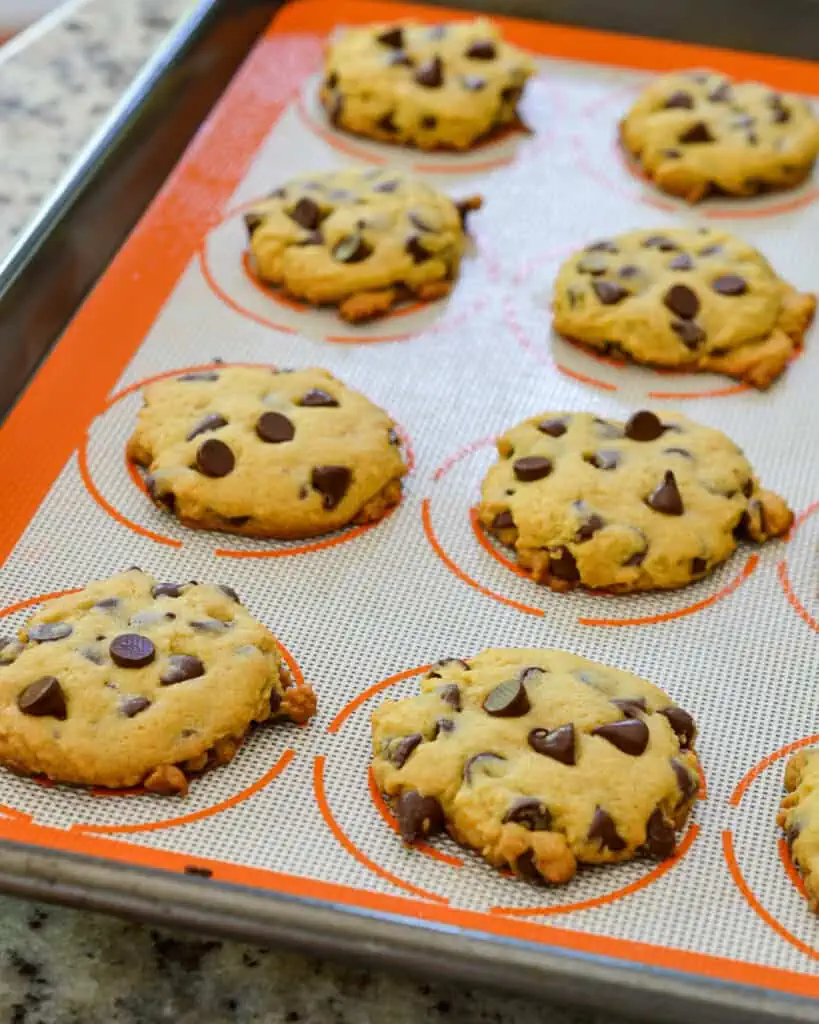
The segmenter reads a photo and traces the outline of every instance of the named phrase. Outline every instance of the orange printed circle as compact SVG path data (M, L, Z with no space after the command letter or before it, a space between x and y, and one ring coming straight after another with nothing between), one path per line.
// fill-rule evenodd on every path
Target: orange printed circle
M819 960L819 945L812 946L797 937L766 909L747 881L739 865L733 833L730 829L723 831L722 839L723 853L731 878L744 899L751 908L780 938L813 960ZM738 808L755 781L774 764L800 749L819 743L819 733L787 744L758 761L743 777L732 792L729 803L732 807ZM777 855L787 879L801 897L807 901L807 895L802 879L791 858L786 841L780 837L777 841Z
M173 827L213 816L248 799L265 787L286 769L295 756L295 751L288 747L280 756L277 761L252 783L230 796L213 804L187 814L154 821L108 825L100 825L89 822L74 823L68 827L68 831L101 834L133 833L159 830ZM113 789L98 787L71 787L66 788L95 797L113 800L138 797L156 797L143 788ZM0 609L0 619L17 612L53 599L79 592L83 588L73 588L37 595ZM295 658L278 637L273 637L295 684L299 686L304 685L304 677ZM27 821L35 820L28 812L6 805L0 805L0 814ZM61 785L43 776L33 776L28 780L44 788L57 788ZM190 781L196 787L208 773L202 776L194 776Z
M819 632L819 620L807 610L792 586L788 570L787 551L786 547L786 557L777 563L777 576L784 593L789 604L804 622L815 632ZM819 501L814 501L804 511L797 515L786 540L788 545L800 527L819 510Z
M613 903L654 883L679 863L690 850L699 832L699 827L692 822L686 831L673 857L656 865L642 877L628 884L596 897L553 905L532 907L498 906L489 907L489 913L517 917L567 914ZM357 861L379 876L408 891L427 899L448 902L447 898L439 894L420 889L377 864L346 835L329 807L324 784L325 758L317 758L314 779L316 798L325 821L338 840ZM423 674L431 668L430 663L399 672L369 687L348 702L337 714L328 727L328 733L337 734L351 716L375 696L405 680ZM428 843L413 843L412 850L447 867L461 869L467 863L464 858L447 854ZM389 829L398 834L398 826L383 797L378 790L371 770L368 770L368 783L370 795L377 812ZM706 799L704 778L700 790L699 799Z
M657 624L685 617L710 607L731 594L753 574L759 564L760 556L752 553L746 560L744 565L734 577L717 591L705 598L677 609L648 615L624 617L604 617L578 616L577 621L581 625L611 628ZM432 549L449 571L473 589L498 602L530 615L544 617L547 609L528 604L505 595L481 583L463 569L445 549L432 523L432 497L425 497L421 504L421 514L424 533ZM473 506L469 511L470 530L479 547L496 562L519 578L526 580L541 593L547 593L550 599L562 600L564 595L557 594L531 580L529 574L499 548L479 522L477 508ZM444 462L433 474L433 482L440 482L456 464L495 442L493 437L481 439L465 446ZM616 595L602 591L582 591L597 598L626 600L635 595Z
M202 238L197 249L197 257L203 279L213 294L234 312L260 325L288 334L298 334L298 327L284 322L279 318L254 309L229 292L217 279L210 261L208 245L209 237L227 223L264 200L257 198L242 203L226 212L213 227L209 235ZM316 313L316 308L307 302L289 297L279 289L260 280L252 270L249 251L244 247L239 258L243 279L270 304L291 311L304 318L305 325ZM440 330L441 324L420 325L413 330L375 335L361 332L329 333L322 336L321 340L331 343L355 345L406 341L423 332ZM396 306L377 318L378 323L396 320L440 305L448 301L449 296L430 302L417 300ZM460 326L480 306L477 300L473 307L454 317L447 327Z
M360 525L348 526L330 536L315 541L302 543L279 541L287 546L278 548L240 549L217 547L212 551L215 556L241 559L290 557L327 549L347 542L379 526L395 512L404 500L403 495L398 504L390 507L379 520ZM91 431L86 431L82 444L78 450L78 467L81 479L92 499L111 517L131 531L161 544L176 548L183 548L183 542L145 527L121 513L113 504L106 499L95 483L89 467L88 450ZM243 366L256 367L264 364L212 362L166 371L140 380L113 394L97 415L102 415L127 396L157 381L204 370ZM395 426L401 440L409 474L414 470L415 456L408 435L399 424ZM126 473L132 482L150 502L140 470L124 455Z

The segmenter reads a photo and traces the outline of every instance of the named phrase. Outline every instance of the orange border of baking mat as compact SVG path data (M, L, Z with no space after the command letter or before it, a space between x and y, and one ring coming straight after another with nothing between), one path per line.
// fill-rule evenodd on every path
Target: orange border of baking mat
M299 0L282 9L259 42L116 258L49 356L0 431L0 478L15 480L0 519L0 558L6 558L30 521L152 325L204 237L215 224L266 136L303 78L318 69L321 57L314 34L328 32L340 22L359 23L415 16L430 21L469 19L471 13L369 0ZM553 944L567 949L804 996L819 997L819 978L797 972L638 942L593 935L495 914L460 910L422 900L381 894L324 882L35 825L24 820L0 817L0 839L181 873L192 860L210 867L218 880L429 921L529 942ZM738 76L764 79L777 87L819 94L819 64L499 17L495 19L512 41L544 55L649 70L708 65Z

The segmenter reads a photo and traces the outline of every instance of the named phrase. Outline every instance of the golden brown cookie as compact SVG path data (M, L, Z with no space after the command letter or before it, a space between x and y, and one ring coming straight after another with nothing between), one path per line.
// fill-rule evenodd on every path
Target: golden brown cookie
M762 542L788 531L793 515L781 497L762 488L743 452L723 434L673 413L656 414L646 410L635 413L626 423L585 413L544 412L505 432L496 442L500 458L483 479L479 521L503 543L514 547L518 562L536 581L562 592L578 586L620 592L675 588L704 577L733 553L740 538Z
M813 911L819 910L819 747L800 750L791 757L787 764L784 781L787 794L782 801L777 820L785 835L793 861L802 875Z
M819 121L807 101L756 82L738 82L716 71L678 71L658 77L645 89L620 125L623 145L641 165L648 177L662 190L693 203L714 192L740 196L793 187L809 176L819 150Z
M17 772L45 776L58 782L119 788L140 785L159 794L185 794L189 778L230 761L253 723L282 717L303 723L314 714L316 701L310 686L294 687L272 634L245 610L234 591L228 586L161 582L136 568L45 603L30 617L16 639L0 643L0 763Z
M578 865L619 862L643 855L663 860L674 854L677 830L684 826L699 788L693 718L657 687L628 673L556 649L488 649L466 662L453 657L437 663L422 680L420 695L382 704L373 714L373 771L380 789L393 800L402 836L408 842L446 830L459 842L475 849L494 866L508 866L524 878L556 884L570 881Z
M379 519L401 499L401 479L408 470L401 453L401 441L390 416L322 369L274 372L265 367L224 367L158 381L144 389L144 404L128 446L128 457L148 470L147 485L153 500L189 527L224 531L252 537L303 538L329 533L351 523L366 523Z
M470 21L429 26L415 22L370 25L342 31L329 47L320 98L332 124L347 131L397 145L409 145L424 149L467 149L504 126L518 124L517 106L527 79L535 72L530 56L502 40L499 30L491 21L481 18Z
M759 388L766 388L784 369L800 346L812 321L816 303L814 295L799 292L780 278L759 251L721 229L672 228L634 231L596 242L565 260L555 282L553 304L555 330L569 339L646 365L724 373Z
M394 170L349 169L293 179L245 214L253 269L260 279L312 304L338 304L340 317L353 324L386 314L393 306L408 299L433 300L448 295L456 278L467 241L464 224L467 213L481 206L478 196L457 202L416 178Z

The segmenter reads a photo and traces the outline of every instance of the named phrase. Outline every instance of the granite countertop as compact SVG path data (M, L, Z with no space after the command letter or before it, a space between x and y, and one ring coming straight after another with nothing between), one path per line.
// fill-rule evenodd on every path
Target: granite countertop
M453 1024L603 1024L601 1017L462 988L427 984L370 970L348 968L277 949L193 938L99 915L0 897L0 1021L4 1024L202 1024L305 1022L319 1024L409 1024L440 1021ZM70 5L0 53L0 258L5 253L183 10L188 0L88 0Z

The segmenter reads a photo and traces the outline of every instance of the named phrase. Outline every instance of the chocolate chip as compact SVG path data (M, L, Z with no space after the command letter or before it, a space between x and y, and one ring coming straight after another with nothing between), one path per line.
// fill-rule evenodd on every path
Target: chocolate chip
M682 154L679 150L671 148L672 149L665 149L661 151L661 155L667 159L677 159L681 158Z
M662 106L666 109L693 109L694 105L693 97L689 93L679 90L671 94L666 100Z
M120 712L130 719L151 706L151 701L143 696L133 696L123 700L120 705Z
M634 567L639 567L644 561L648 551L647 546L646 548L633 554L623 562L623 566Z
M324 82L325 86L328 90L332 90L336 88L339 80L337 72L331 71L326 77ZM277 190L283 197L284 191L282 190ZM272 193L270 197L274 197Z
M427 88L440 88L443 84L443 64L440 58L436 56L431 60L424 63L417 70L414 77L417 84Z
M620 459L620 453L612 450L600 450L584 457L584 461L598 469L606 471L615 469L619 465Z
M677 139L681 144L704 143L713 143L715 140L708 127L704 122L697 122Z
M320 389L310 389L296 404L303 407L339 407L339 401L327 392Z
M217 439L209 439L200 446L196 454L196 466L204 475L214 478L221 478L231 473L235 466L235 458L231 449L223 442Z
M639 718L640 712L647 712L647 706L646 698L638 697L636 698L622 698L612 699L611 703L617 707L624 714L626 718Z
M580 576L575 559L571 552L565 547L561 546L549 552L550 559L549 564L549 570L551 575L557 579L572 583L580 581Z
M565 419L553 419L542 421L537 424L537 431L553 437L558 437L563 436L568 430Z
M216 584L217 588L229 598L238 604L242 603L239 595L233 587L225 584Z
M60 622L50 622L33 625L27 629L27 635L29 640L39 643L57 641L72 635L73 629L69 624Z
M694 557L691 561L691 573L695 575L704 573L707 569L707 560L701 557Z
M750 498L753 492L754 488L754 481L751 479L746 480L742 487L742 493L746 498Z
M219 373L211 371L201 371L185 374L177 378L178 381L187 382L211 382L219 380Z
M705 340L706 336L705 332L701 327L691 320L683 320L679 321L672 321L671 328L678 336L687 347L693 349L697 347Z
M463 670L468 671L469 667L467 663L461 659L455 658L445 658L436 662L432 665L427 677L430 678L440 678L440 673L435 670L443 668L449 665L459 665Z
M466 51L465 56L468 58L478 60L494 60L497 54L496 47L493 41L489 40L479 40L472 43Z
M398 179L391 178L385 181L378 182L372 187L374 192L383 193L392 193L398 190L401 183Z
M531 706L525 687L519 677L502 682L493 688L485 697L482 704L483 710L492 717L513 718L521 717L529 711Z
M377 36L377 42L394 49L402 49L404 45L404 36L402 26L397 26L387 30Z
M415 790L405 790L396 802L396 815L402 839L407 843L412 843L422 838L439 833L443 830L445 822L444 812L438 800L432 796L423 796Z
M174 598L181 596L182 590L182 584L168 583L157 584L152 587L151 594L153 598L165 597Z
M676 759L671 759L671 767L674 772L678 786L682 795L681 803L687 801L696 794L699 788L699 781L698 777L694 776L684 764Z
M205 668L202 662L198 657L191 655L171 655L168 659L168 665L160 675L160 684L165 685L172 685L202 676L205 672Z
M433 740L438 738L442 733L447 734L453 732L455 728L455 723L451 719L441 718L436 720L433 732Z
M79 653L85 658L96 665L101 665L105 664L106 660L103 654L93 648L87 647L80 649Z
M200 421L187 436L186 440L189 441L200 434L218 429L226 425L228 421L224 417L217 413L213 414L209 414Z
M726 102L732 99L733 95L730 83L726 81L717 86L713 91L708 94L708 99L712 102L718 103L722 102Z
M172 514L175 512L175 495L170 491L160 494L156 480L149 474L145 476L145 484L148 492L152 500L157 503L162 505L166 510Z
M543 883L543 877L540 873L537 867L534 851L532 849L528 849L518 856L513 866L516 874L527 881L535 883Z
M393 119L393 112L389 111L378 119L376 123L377 127L382 130L391 134L395 133L399 130Z
M148 637L135 633L126 633L115 636L109 646L109 652L115 664L124 668L140 668L149 664L155 659L156 651L153 643Z
M487 80L483 77L472 75L464 75L461 79L462 84L465 89L469 91L479 91L485 88L487 84Z
M696 726L693 718L687 711L677 706L671 705L657 712L667 718L680 743L682 749L688 749L693 741L696 734Z
M527 737L529 745L534 751L542 755L547 756L565 765L576 765L575 738L574 724L567 724L550 731L544 728L536 728L530 731Z
M390 66L399 66L414 67L416 62L406 53L401 50L390 57L389 62Z
M587 273L593 276L597 276L605 273L608 268L609 264L608 260L602 255L592 253L584 256L577 262L577 270L581 273Z
M417 236L413 235L406 240L405 249L408 254L412 257L414 264L420 264L429 260L433 256L430 252L426 250L419 240Z
M461 693L458 685L453 683L445 686L441 688L437 691L440 699L449 705L456 711L461 711L462 707L461 697Z
M642 850L649 856L658 860L664 860L673 855L676 845L676 838L673 826L667 822L660 808L656 808L649 817L646 827L646 839Z
M290 218L306 230L313 230L317 228L321 221L321 209L315 201L307 197L302 197L297 202L291 211L287 211Z
M623 720L605 724L593 730L592 734L607 740L620 751L631 756L640 756L645 750L649 741L649 731L647 725L641 719L627 718Z
M774 123L785 123L789 121L791 116L788 110L781 106L776 106L773 110L772 119Z
M689 271L695 268L695 264L691 257L685 253L680 253L674 257L668 265L669 269L680 271Z
M592 514L582 523L575 534L574 539L575 543L583 543L590 539L606 525L603 519L596 514Z
M681 516L684 511L683 502L672 471L668 470L665 474L663 481L646 500L646 504L655 511L667 515Z
M509 86L501 90L500 96L502 101L511 104L516 104L520 98L522 93L522 88L518 86Z
M199 632L210 633L222 633L227 629L229 624L221 620L209 618L210 619L192 620L189 625L195 630Z
M296 244L301 247L316 245L322 245L324 240L322 234L319 230L310 231L310 232L300 239Z
M57 678L53 676L45 676L29 685L18 694L17 705L20 711L27 715L38 717L52 717L61 720L65 720L67 716L67 710L64 692Z
M663 301L667 308L683 319L692 320L697 314L700 308L700 302L695 292L687 286L682 284L674 284L665 294Z
M544 456L527 456L517 459L513 464L513 470L516 478L523 482L533 482L545 478L552 472L553 466L551 460Z
M393 765L397 768L402 768L413 752L423 741L423 737L421 733L413 733L391 743L388 752L388 758Z
M500 530L512 528L516 526L512 513L508 510L504 510L496 515L492 522L492 529L496 530Z
M311 472L311 486L322 495L323 508L328 511L337 507L348 491L352 478L352 471L345 466L333 465L316 466Z
M281 443L291 441L295 435L295 428L293 423L283 414L276 412L266 412L261 415L257 421L255 428L257 436L263 441L269 443Z
M437 125L437 117L430 115L425 115L420 120L420 127L427 130L433 130Z
M522 797L515 801L503 816L502 822L518 824L532 831L549 831L551 824L551 815L547 807L538 798Z
M585 247L587 252L607 252L617 254L619 250L616 244L612 240L604 239L591 244Z
M624 428L625 436L635 441L642 442L649 442L655 440L665 432L666 428L653 412L646 410L640 410L632 415L626 423Z
M661 252L678 251L678 245L666 236L662 235L652 235L643 240L642 245L647 248L655 248Z
M243 220L248 233L248 237L252 239L254 232L264 223L264 217L260 214L252 212L249 212L244 214Z
M464 779L467 784L472 784L474 780L474 775L477 769L485 769L492 765L499 766L500 762L505 762L506 758L500 755L489 752L482 752L468 758L464 764L463 771L463 775ZM499 765L494 765L496 761Z
M736 296L741 295L747 292L748 288L747 281L738 275L728 274L719 277L712 282L712 288L719 294L726 296Z
M627 845L617 832L615 824L611 816L604 810L598 806L595 811L588 834L588 840L599 839L602 849L608 849L613 852L619 852L625 849Z
M108 597L110 598L105 598L95 603L92 607L95 609L106 610L104 611L112 610L119 607L122 601L117 597Z
M698 255L704 257L721 254L723 251L722 245L718 244L713 244L700 249Z
M332 125L337 126L340 120L344 105L343 96L337 93L331 97L329 109L327 109L327 113L328 119Z
M372 247L358 234L351 234L341 239L334 247L332 251L333 258L342 263L357 263L366 260L373 252Z
M624 288L617 283L603 280L593 280L592 287L596 295L600 302L606 305L616 304L629 297L630 293Z
M388 442L390 445L400 447L401 443L401 439L399 433L392 427L388 429L387 435L388 437Z

